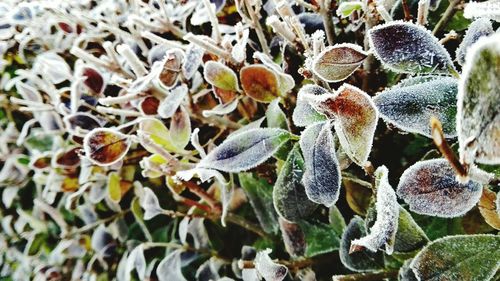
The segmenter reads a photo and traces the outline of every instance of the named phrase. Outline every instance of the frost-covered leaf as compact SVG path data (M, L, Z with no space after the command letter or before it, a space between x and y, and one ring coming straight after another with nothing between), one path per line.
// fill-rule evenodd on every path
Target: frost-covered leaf
M182 72L185 78L187 79L191 79L202 62L202 60L204 53L204 49L196 45L191 43L188 47L186 51L186 52L182 66Z
M82 67L80 75L86 78L83 82L84 85L95 94L100 94L104 91L105 85L104 79L101 73L95 69L90 67Z
M181 256L183 250L179 249L172 252L165 257L158 265L156 272L159 281L170 281L174 280L179 281L187 281L183 275L181 269L182 266L181 261Z
M427 244L429 240L425 233L412 217L410 213L400 206L399 208L399 212L398 227L395 238L394 251L397 252L410 252L418 249Z
M500 208L498 198L499 195L491 191L488 188L484 188L480 200L478 204L479 210L481 214L489 225L498 230L500 230L500 211L499 213Z
M101 127L101 121L94 116L87 113L75 113L77 114L68 115L64 117L63 121L67 130L72 134L80 137L84 137L87 133L93 129Z
M286 250L290 256L294 257L298 257L304 255L307 246L304 233L299 225L295 223L286 220L280 217L279 220L279 224L284 245Z
M366 236L367 230L364 222L362 218L358 216L354 216L348 225L342 236L339 252L340 259L343 265L350 270L360 272L376 271L384 268L384 260L383 253L379 251L377 252L372 252L366 249L361 250L353 253L350 253L351 242L356 239Z
M339 88L335 94L324 95L311 100L311 103L316 110L334 121L334 127L342 147L349 157L358 165L363 166L367 160L370 152L378 119L378 112L372 100L366 93L359 89L348 84L345 84Z
M469 48L482 37L488 36L494 33L491 21L488 19L483 18L479 18L470 24L468 28L464 37L463 38L461 43L457 49L456 54L457 62L462 66L465 62L466 56Z
M339 164L336 155L334 142L330 122L313 124L306 128L301 135L300 144L305 164L305 171L303 177L303 184L308 198L312 201L330 207L338 200L341 180Z
M456 179L456 174L446 159L432 159L418 162L407 169L402 175L397 189L397 193L409 206L411 211L421 214L442 217L454 217L463 215L473 207L478 201L481 195L481 184L471 181L465 184L459 183Z
M255 52L253 57L260 60L263 64L271 70L277 75L279 82L279 92L281 96L283 96L294 88L295 84L293 77L289 74L284 73L282 67L276 63L267 55L263 53L259 52Z
M475 160L477 162L487 164L500 164L500 113L499 109L500 97L500 81L498 78L500 75L500 35L497 34L480 40L469 49L463 71L462 79L459 85L457 123L458 136L461 160L466 163L471 163Z
M367 53L363 51L361 47L357 45L348 43L343 43L331 46L322 51L314 60L312 68L313 72L322 79L328 82L336 82L344 80L352 74L363 62L367 58Z
M267 127L274 128L279 128L287 130L288 128L287 118L285 114L281 108L279 106L279 99L276 99L270 103L266 111L266 117Z
M212 257L206 261L197 269L196 274L195 276L197 281L204 281L221 280L219 275L218 272L221 267L224 263L225 262L216 257Z
M236 75L232 69L225 65L219 62L215 61L208 61L204 67L204 77L208 83L214 86L223 90L230 91L239 91L238 83L238 79Z
M211 109L209 110L204 110L201 114L205 117L209 117L215 115L223 115L228 114L234 111L237 107L239 103L239 99L234 99L233 101L223 104L219 104Z
M394 87L379 93L373 100L379 111L382 118L386 121L407 132L418 133L431 138L431 127L429 121L432 116L436 117L443 125L443 130L445 137L452 137L456 136L456 128L455 130L457 106L456 108L458 85L458 80L450 77L434 76L430 76L423 81L420 77L407 79Z
M331 206L329 210L329 222L332 228L338 235L339 236L342 234L346 227L346 223L344 218L337 206Z
M247 96L251 97L257 101L265 103L269 103L280 95L279 86L279 82L278 77L274 71L263 65L253 64L255 65L244 66L240 71L240 79L243 90Z
M273 205L273 186L264 179L258 179L251 173L239 173L239 181L249 200L251 205L262 228L267 233L276 233L278 229L278 217Z
M446 50L430 32L422 26L408 22L396 21L374 27L369 32L370 45L378 59L388 68L396 72L407 73L425 73L429 72L442 73L449 73L453 68L453 64L449 55Z
M159 201L155 193L149 188L144 188L142 197L140 200L140 204L141 206L144 210L145 211L143 216L144 220L149 220L163 212L163 210L160 206Z
M100 224L96 229L92 235L92 237L90 242L91 244L91 248L97 253L102 256L107 257L113 254L114 247L116 243L111 235L107 230L104 224Z
M472 18L484 18L494 20L500 23L500 1L496 0L488 0L490 1L479 2L475 2L471 1L465 5L463 17L471 19Z
M312 97L317 96L323 95L329 93L324 88L314 85L304 85L299 91L297 95L297 101L296 106L293 112L292 118L293 122L296 126L305 127L317 122L325 121L326 117L322 114L317 112L309 103L309 101Z
M340 245L340 235L332 225L323 223L318 221L309 222L304 220L302 220L297 223L303 231L307 245L305 255L307 257L311 257L335 251L339 249Z
M476 281L482 281L491 280L500 267L500 236L496 235L459 235L442 238L434 241L417 254L410 265L418 280L453 280Z
M249 130L227 138L223 143L213 150L204 158L200 162L198 166L204 168L214 169L227 172L236 172L245 171L253 168L264 162L274 154L278 149L282 145L290 138L290 133L282 129L270 128L259 128Z
M376 202L376 209L377 215L375 223L370 229L369 235L353 240L351 244L351 252L355 252L360 248L366 248L372 251L376 251L379 249L384 248L387 254L393 254L395 238L398 227L399 213L399 206L396 195L388 181L388 172L387 167L383 166L378 168L375 172Z
M126 267L126 271L125 280L130 280L130 274L134 269L137 273L138 278L142 280L145 279L146 275L146 262L144 254L144 249L143 245L138 245L140 246L135 247L130 253L127 258Z
M190 140L191 132L191 122L189 114L187 110L182 106L181 106L171 118L170 129L170 141L173 146L180 150L184 149Z
M166 53L164 58L161 63L162 64L162 68L158 75L159 80L166 88L170 88L174 86L181 71L182 64L184 57L184 53L179 49L169 49Z
M276 263L269 257L271 250L267 248L266 250L258 252L255 259L254 264L255 262L255 267L261 276L267 281L280 281L284 279L288 274L288 270L286 266Z
M173 152L182 151L189 138L191 131L190 121L186 121L186 112L179 112L177 117L171 119L171 126L173 125L179 134L176 138L175 143L172 137L172 132L167 129L163 122L155 118L144 118L140 120L138 134L141 136L140 141L141 145L147 150L152 153L158 153L158 147ZM182 145L179 147L176 145Z
M131 143L129 138L125 135L115 130L102 128L98 128L93 130L86 135L83 142L83 146L86 156L94 163L101 166L109 166L121 160L127 152Z
M186 85L182 84L170 90L168 95L160 104L157 111L161 118L169 118L173 116L173 115L181 104L183 100L188 94L188 89Z
M339 4L336 12L338 16L342 18L346 18L350 16L354 11L357 11L363 9L363 3L360 1L344 1Z
M274 186L273 197L274 206L278 214L282 217L293 222L306 217L312 213L318 206L317 204L309 200L306 194L302 181L304 165L304 161L300 153L298 145L295 145L288 155L287 159L283 165Z

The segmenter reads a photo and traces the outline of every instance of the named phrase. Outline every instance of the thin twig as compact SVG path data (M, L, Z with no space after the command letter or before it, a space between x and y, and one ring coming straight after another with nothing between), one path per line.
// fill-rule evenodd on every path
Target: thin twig
M432 32L435 35L445 28L448 23L458 10L457 8L458 2L459 4L461 0L450 0L449 6L447 8L438 22L434 28Z
M335 41L335 27L333 21L331 10L331 5L332 1L330 0L321 0L320 3L320 14L322 17L327 39L329 45L334 45Z
M377 281L382 280L388 278L394 278L398 276L398 271L383 271L385 272L369 273L362 273L343 275L336 275L332 277L333 281Z

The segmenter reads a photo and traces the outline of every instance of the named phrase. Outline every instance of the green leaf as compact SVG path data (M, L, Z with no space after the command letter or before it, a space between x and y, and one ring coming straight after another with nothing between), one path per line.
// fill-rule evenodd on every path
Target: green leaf
M333 229L338 235L340 237L346 227L346 223L344 218L337 207L335 205L329 208L329 220L330 224Z
M451 236L435 240L416 255L410 266L419 280L450 280L473 281L483 281L490 280L495 274L500 267L500 236L496 235L463 235L458 236Z
M425 233L415 221L412 217L410 213L400 206L399 211L398 229L396 235L394 247L395 252L410 252L418 249L425 245L429 240Z
M206 81L212 85L223 90L230 91L237 91L239 90L237 77L233 70L225 65L219 62L213 61L208 61L204 67L204 76Z
M274 186L273 197L274 207L279 215L288 220L293 222L308 216L316 209L318 205L308 199L302 181L304 162L297 143L290 152L279 174Z
M459 86L458 103L457 126L461 160L466 163L470 163L477 162L485 164L500 164L500 118L500 112L498 106L500 102L500 79L500 50L499 46L500 34L495 34L493 36L482 38L469 49L465 64L463 68L462 80Z
M119 202L121 199L122 194L121 193L121 188L120 184L121 178L119 174L115 172L113 172L108 175L108 180L107 187L109 196L111 200L115 202Z
M318 255L327 253L338 250L340 246L340 236L334 227L331 225L319 222L311 223L301 219L298 223L304 233L306 242L306 248L305 257L312 257Z
M263 230L268 233L277 233L278 227L278 217L273 205L273 200L272 196L273 190L273 186L269 182L264 179L257 179L253 173L239 173L239 181L249 200L252 207Z

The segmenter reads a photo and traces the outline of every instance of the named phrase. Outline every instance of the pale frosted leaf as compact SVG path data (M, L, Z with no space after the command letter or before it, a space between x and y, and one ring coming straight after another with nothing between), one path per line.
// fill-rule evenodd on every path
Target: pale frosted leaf
M382 62L384 66L396 72L407 73L424 73L428 72L445 73L449 73L453 68L453 64L449 55L446 50L430 32L422 26L408 22L396 21L370 28L369 35L370 45L378 59Z
M484 18L494 20L500 22L500 0L488 0L490 1L479 2L475 2L471 1L465 5L463 17L471 19L472 18Z
M373 100L382 118L386 121L394 125L404 131L421 134L431 138L431 127L429 121L432 116L436 117L443 125L443 130L445 137L450 138L456 136L456 128L455 130L457 108L456 108L458 85L458 80L452 77L432 76L422 82L422 78L410 78L409 81L404 81L394 87L379 93Z
M322 51L315 59L313 63L313 72L322 79L328 82L336 82L344 80L352 74L363 62L367 58L367 53L363 51L361 47L357 45L348 43L343 43L331 46Z
M413 260L410 265L418 280L427 280L431 281L446 280L481 281L492 280L500 267L500 236L496 235L479 234L477 235L464 235L450 236L435 240L418 253Z
M198 268L195 275L197 281L205 281L220 280L220 276L218 272L221 267L224 263L222 260L216 257L212 257L206 261L201 265Z
M174 280L179 281L187 281L183 275L181 269L181 258L182 250L179 249L172 252L163 259L158 265L156 272L159 281L170 281Z
M335 94L321 95L310 102L316 110L334 121L334 127L339 140L342 147L348 156L358 165L363 166L367 160L372 147L373 139L378 119L378 112L371 98L363 91L349 84L345 84L339 88Z
M86 135L83 141L83 146L86 156L94 163L101 166L109 166L121 160L127 152L131 144L130 139L125 135L115 130L104 128L99 128L93 130Z
M186 53L183 61L182 68L182 72L185 78L187 79L191 79L195 73L202 62L202 60L204 53L204 49L196 45L191 43L186 50Z
M187 233L191 235L193 239L195 249L204 249L208 247L210 242L207 231L204 224L204 218L192 218L188 224Z
M176 111L188 93L188 89L186 85L182 84L170 90L168 96L164 100L160 102L158 109L158 114L163 118L170 118Z
M297 101L296 106L293 112L292 119L293 123L297 126L301 127L305 127L314 123L319 122L326 120L326 117L322 114L318 113L309 103L309 100L317 96L328 94L327 90L321 87L314 85L304 85L299 91L297 95Z
M338 200L341 180L340 179L340 170L338 161L336 155L334 141L330 123L326 122L312 125L306 128L301 135L300 146L304 157L305 165L305 171L303 177L303 182L307 196L312 201L330 207Z
M126 272L125 276L126 276L125 280L131 280L130 275L130 274L134 269L137 273L137 275L140 280L144 280L146 273L146 260L144 254L144 249L142 245L138 245L140 246L135 247L130 253L127 258L126 267Z
M267 127L274 128L288 129L287 117L279 105L279 99L276 99L270 103L266 111L266 113Z
M351 246L351 251L355 251L360 248L366 248L372 251L376 251L379 249L384 249L387 254L393 254L395 238L398 227L399 211L399 206L396 195L388 181L388 169L384 166L380 166L375 172L376 202L376 220L374 224L370 229L370 233L362 238L352 241Z
M252 268L250 269L242 269L242 280L245 281L259 281L262 279L258 276L258 272L256 269Z
M273 205L273 186L264 179L259 179L251 173L239 173L239 182L249 200L253 210L263 230L267 233L276 233L278 229L278 215L277 215Z
M202 168L208 168L228 172L238 172L252 169L270 158L278 149L282 145L290 138L290 133L282 129L270 128L259 128L249 130L227 138L223 143L213 150L204 158L200 162L198 166Z
M205 110L201 113L204 117L208 117L216 115L225 115L230 113L234 111L237 107L239 103L239 99L234 99L234 100L225 104L219 104L211 109L209 110Z
M49 81L53 84L58 84L64 81L72 78L71 71L70 67L64 59L54 51L48 51L50 52L45 52L37 56L33 65L33 70Z
M179 150L183 150L190 141L191 131L191 122L189 114L187 110L182 106L180 106L176 113L172 116L170 126L170 143L174 146Z
M500 113L499 109L500 95L500 81L498 78L500 75L500 34L495 35L481 39L469 49L460 84L459 85L458 102L457 125L460 156L462 161L466 163L471 163L475 160L477 162L487 164L500 164Z
M115 243L111 235L107 230L104 224L100 224L96 229L92 235L91 242L91 247L94 251L100 255L105 257L111 255L111 248L114 244Z
M227 185L223 184L219 182L216 182L219 188L221 194L220 195L220 199L222 206L221 223L225 228L226 224L226 218L229 211L230 205L233 198L234 192L234 184L231 183Z
M445 159L435 159L418 162L406 170L401 177L397 190L398 195L408 203L410 210L420 214L442 217L455 217L463 215L473 207L478 201L481 195L481 185L472 181L465 184L459 183L456 179L456 175L453 169Z
M304 233L299 225L295 223L289 222L283 218L279 218L279 223L281 234L286 250L290 256L294 257L298 257L304 255L307 246Z
M149 188L144 188L143 194L141 199L140 200L140 204L141 206L144 210L144 220L149 220L162 213L164 211L163 210L160 206L159 201L155 193Z
M350 253L351 242L365 236L367 232L365 224L362 218L358 216L354 216L348 224L346 229L342 235L339 252L340 259L343 265L350 270L358 272L366 272L379 270L384 268L384 258L382 252L374 252L364 249L356 252Z
M483 18L479 18L470 24L462 41L456 51L456 56L457 62L462 66L465 62L466 56L469 48L482 37L488 36L494 33L491 21L488 19Z
M288 274L288 270L286 266L276 263L268 256L272 252L270 249L266 249L266 250L258 252L255 259L254 264L255 262L255 267L261 276L267 281L280 281L284 279Z
M274 186L273 197L274 206L278 214L289 221L296 221L309 215L319 206L308 199L302 181L304 165L304 161L300 153L298 145L295 145L282 167Z
M238 79L235 73L232 69L225 65L219 62L215 61L208 61L204 67L204 77L208 83L214 86L223 90L230 91L239 91L238 83Z
M143 118L140 120L138 134L140 137L142 134L145 138L140 138L140 142L143 147L147 150L152 153L157 153L157 145L164 149L168 151L177 151L178 149L172 142L171 136L170 132L160 119L152 118Z

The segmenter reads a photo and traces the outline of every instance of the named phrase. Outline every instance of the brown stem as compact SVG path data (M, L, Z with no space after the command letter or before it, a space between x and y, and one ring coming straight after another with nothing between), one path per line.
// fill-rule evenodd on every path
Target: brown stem
M447 8L438 22L434 28L432 32L435 35L445 28L448 23L458 10L456 6L460 3L461 0L450 0L449 6Z
M442 154L448 161L453 168L460 177L467 177L468 173L467 169L461 164L458 158L449 145L446 140L443 132L441 122L437 118L433 116L430 120L432 137L436 146Z
M320 15L322 16L326 34L327 40L329 44L330 45L334 45L335 41L335 27L333 21L331 10L331 0L321 0L320 3Z
M220 213L220 206L216 200L210 195L201 187L195 183L194 182L188 181L189 182L184 182L184 185L193 193L208 203L212 209L218 213Z
M408 5L407 0L402 0L402 4L405 18L405 21L411 21L413 17L412 17L410 9Z
M262 230L258 225L251 223L247 221L243 218L237 215L230 213L228 213L226 217L226 221L240 226L260 236L265 238L269 238L269 235Z

